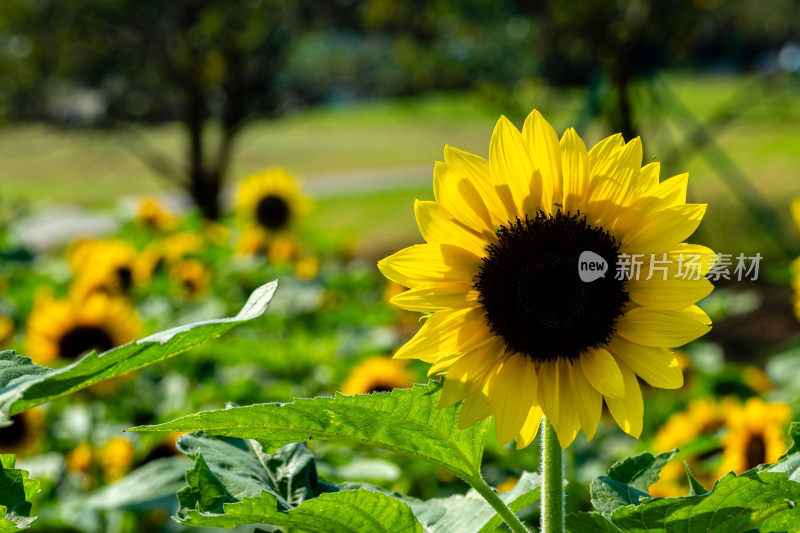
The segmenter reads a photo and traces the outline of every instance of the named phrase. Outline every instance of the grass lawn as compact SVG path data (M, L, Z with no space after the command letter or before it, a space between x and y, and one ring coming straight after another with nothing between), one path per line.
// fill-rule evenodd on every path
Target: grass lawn
M231 175L236 179L270 166L280 165L301 176L318 179L351 171L429 165L441 157L443 145L450 144L486 157L493 124L503 111L487 101L464 95L439 95L410 100L379 101L308 110L270 122L256 122L241 134ZM122 195L166 191L166 185L142 162L141 155L152 150L178 161L185 142L178 125L141 128L134 133L118 131L66 130L44 125L18 125L0 129L0 197L8 201L75 202L90 205L109 205ZM740 76L671 75L666 79L670 89L695 116L706 120L725 102L737 101L754 92L740 116L714 135L716 142L756 189L783 217L783 232L790 240L788 205L794 196L800 195L800 100L782 86L771 92L756 94L752 78ZM377 248L388 240L418 240L413 218L413 198L431 198L431 189L416 186L396 191L354 195L347 191L322 198L308 223L324 227L334 235L350 233ZM701 239L726 252L762 250L762 254L781 255L778 249L756 225L729 186L729 166L700 152L689 156L679 167L662 169L665 176L685 170L691 173L690 200L709 203L708 217L701 228ZM659 108L650 97L640 98L639 117L645 142L646 160L664 157L693 127L663 96L663 85L653 84L664 103ZM540 88L533 103L562 132L579 114L582 103L580 92ZM580 132L589 146L607 134L600 124L594 124ZM509 117L520 126L525 115L510 113Z

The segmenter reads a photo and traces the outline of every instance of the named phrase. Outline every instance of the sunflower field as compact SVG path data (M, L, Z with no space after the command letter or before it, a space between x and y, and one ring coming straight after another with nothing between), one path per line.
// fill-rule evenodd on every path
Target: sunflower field
M766 0L763 14L745 2L636 2L540 3L443 1L412 5L394 0L320 3L272 0L143 2L112 0L69 3L7 0L0 13L0 532L128 533L232 530L277 533L609 533L632 532L800 533L800 25L800 7L787 0Z

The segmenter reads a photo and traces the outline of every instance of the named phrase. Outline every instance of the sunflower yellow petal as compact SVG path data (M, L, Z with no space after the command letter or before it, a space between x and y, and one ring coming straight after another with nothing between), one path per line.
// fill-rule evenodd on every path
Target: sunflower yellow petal
M380 261L378 267L384 276L406 287L413 288L423 284L435 282L469 282L473 280L481 264L481 259L473 253L461 247L449 244L423 244L408 247Z
M593 176L602 173L613 163L613 157L615 153L623 147L625 143L621 134L617 133L606 138L597 143L588 153L590 173Z
M686 204L686 201L689 173L684 173L669 178L654 187L651 194L663 202L663 208Z
M665 209L684 205L686 200L686 192L688 184L688 174L682 174L671 178L650 188L639 197L634 199L626 209L620 213L614 227L616 233L623 236L640 227L643 220L654 215L658 212Z
M683 374L679 363L674 354L666 348L645 346L630 342L616 335L608 345L608 350L617 358L653 387L668 389L674 389L682 387L684 382Z
M622 375L616 360L608 351L602 348L591 348L581 354L579 359L581 369L587 380L592 386L596 390L607 397L621 398L625 396L625 390Z
M609 201L609 206L613 206L618 209L630 203L630 199L633 193L640 188L639 182L642 154L642 148L640 139L636 138L606 158L595 165L591 172L591 179L588 192L590 202L598 202Z
M415 214L420 231L427 243L448 244L456 245L468 250L479 257L485 254L485 240L474 231L460 223L443 207L435 202L416 200L414 206Z
M706 204L687 204L661 210L642 220L639 225L622 237L622 249L628 253L642 253L663 252L673 248L688 238L696 229L700 223L706 211Z
M542 420L543 412L538 405L530 406L527 417L516 438L516 447L518 450L526 447L532 443L536 436Z
M634 308L625 313L618 321L616 327L617 333L622 337L632 342L646 346L669 348L681 346L701 336L709 331L711 322L705 313L696 306L692 306L682 310L668 310L644 308Z
M651 162L641 168L640 175L640 183L646 187L653 187L659 185L660 163L658 162Z
M479 293L473 289L473 284L466 282L443 282L423 284L403 292L391 298L388 302L402 309L418 312L433 312L450 309L456 309L466 307L474 307L479 305L478 299Z
M452 353L446 353L438 357L431 365L428 370L427 375L429 377L437 376L445 372L464 355L463 352L454 352Z
M488 183L488 163L481 159L477 158L485 164L485 174L479 182L468 174L472 167L465 169L448 163L436 162L434 169L434 195L436 202L449 212L451 216L467 227L489 239L494 232L494 224L486 202L494 196L494 191Z
M636 137L627 143L620 151L615 172L620 172L628 178L628 188L629 194L642 188L641 172L643 153L642 141L640 137Z
M445 388L437 408L442 408L452 404L479 390L487 379L490 372L496 371L498 359L503 352L504 347L501 339L493 337L479 343L470 343L473 347L465 351L448 369L444 379Z
M533 166L540 171L541 188L537 186L531 190L541 189L541 197L533 196L534 207L539 207L546 213L553 213L553 204L562 203L563 193L562 162L561 148L558 137L554 129L544 118L538 110L533 110L526 119L523 126L522 135L532 155Z
M574 440L580 425L572 403L573 395L571 388L569 364L563 357L555 361L548 361L542 364L539 369L539 380L538 384L540 405L544 413L548 418L556 431L561 447L565 448Z
M491 409L490 398L492 391L494 373L490 371L481 389L467 396L461 407L458 423L458 427L462 430L491 415Z
M538 372L538 397L539 403L545 415L554 427L558 422L558 405L560 398L559 383L557 377L557 369L555 361L546 361L540 365Z
M508 220L513 220L517 217L524 217L525 213L533 212L533 207L530 196L530 181L533 171L533 165L525 143L520 132L516 128L505 116L501 116L496 125L490 142L489 157L489 166L493 184L506 209Z
M574 212L582 207L588 186L589 178L589 165L587 149L583 141L573 128L569 128L562 137L561 142L563 181L563 198L562 203L565 211Z
M650 280L642 279L628 281L625 286L631 300L644 307L674 310L680 310L694 304L710 294L714 287L711 282L703 278L696 280L662 279L660 272ZM642 278L647 277L642 274Z
M534 363L524 356L519 354L514 354L505 359L498 368L494 381L495 385L491 398L492 410L495 417L496 427L499 444L502 446L514 439L519 433L528 416L530 407L536 403L536 382L537 378Z
M576 413L581 426L589 441L593 437L599 424L602 411L602 396L587 380L579 364L571 366L571 375Z
M393 356L400 359L418 359L430 363L437 361L440 357L458 352L467 343L473 338L488 329L480 308L466 308L462 309L450 310L436 312L427 319L419 331L404 345Z
M572 363L565 358L559 358L556 363L558 383L560 395L559 406L558 425L554 425L559 441L560 446L565 449L572 443L580 429L580 424L575 407L572 401L574 395L572 392L572 384L570 376Z
M625 365L621 363L620 367L625 383L625 387L626 393L624 398L613 398L605 397L605 401L611 414L615 421L623 431L636 438L641 435L643 423L643 413L644 409L641 391L638 381L634 372Z
M488 161L476 155L462 151L446 144L444 151L445 163L458 173L456 183L460 183L462 178L467 180L478 193L490 215L491 221L490 229L507 221L505 209L492 184ZM446 208L450 204L443 204ZM442 201L437 197L437 201Z

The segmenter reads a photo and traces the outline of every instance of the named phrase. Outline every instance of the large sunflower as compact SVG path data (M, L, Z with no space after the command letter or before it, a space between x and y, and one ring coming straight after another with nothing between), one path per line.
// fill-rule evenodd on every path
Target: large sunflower
M94 293L82 298L71 297L63 300L56 300L49 296L41 296L37 298L27 324L27 353L36 363L48 364L57 359L73 360L90 350L102 352L134 340L141 327L135 312L125 300L102 293Z
M418 333L394 355L433 363L429 373L446 373L440 408L465 399L458 422L463 428L494 413L500 443L516 439L518 448L529 445L535 436L544 413L555 427L562 447L569 445L582 427L589 439L595 434L604 402L622 430L638 438L642 428L643 404L637 375L657 388L682 387L683 375L671 348L693 340L710 330L710 318L694 304L714 288L703 276L716 258L709 248L684 243L701 221L706 205L686 204L686 173L659 183L659 163L642 166L642 145L638 138L625 144L619 133L602 141L589 151L573 129L567 130L560 142L552 126L535 110L528 116L521 133L504 116L498 121L490 143L489 160L449 147L434 169L434 202L415 203L417 222L427 244L411 246L379 262L383 275L411 289L393 298L392 303L407 310L432 313ZM614 273L616 261L634 254L654 255L664 269L649 277L645 267L639 277L625 269L620 277ZM577 266L583 251L593 252L609 265L607 275L591 282L581 282ZM680 278L689 261L698 267L687 280Z
M242 184L239 190L237 202L237 211L246 220L269 232L278 232L288 229L295 221L296 216L307 209L307 199L301 195L298 185L291 175L283 169L276 168L249 177Z

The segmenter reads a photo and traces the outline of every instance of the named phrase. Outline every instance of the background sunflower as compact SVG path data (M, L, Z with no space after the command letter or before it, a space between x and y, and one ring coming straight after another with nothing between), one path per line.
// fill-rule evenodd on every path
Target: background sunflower
M48 295L42 294L38 297L27 323L26 354L38 363L47 364L57 360L73 360L90 350L102 352L134 340L142 328L135 311L124 299L101 293L94 293L82 298L72 296L62 300L57 300Z
M141 275L141 271L137 266L138 253L136 249L130 244L121 240L113 239L97 240L79 241L71 245L67 253L67 258L73 273L74 279L71 290L79 297L96 292L104 292L111 295L127 295L131 293L135 283L145 281Z
M256 225L269 233L281 232L290 229L295 222L298 215L307 211L309 201L301 194L297 183L291 175L283 169L275 168L261 173L255 174L244 180L240 186L237 198L237 211L244 221L252 225Z
M414 382L414 378L407 368L406 362L382 356L374 356L363 360L352 368L347 379L342 386L341 391L345 395L365 394L390 391L396 388L409 388Z
M11 417L12 425L0 428L0 453L5 454L11 453L21 457L29 455L37 451L44 436L44 430L43 426L45 415L43 408L34 408L20 413Z

